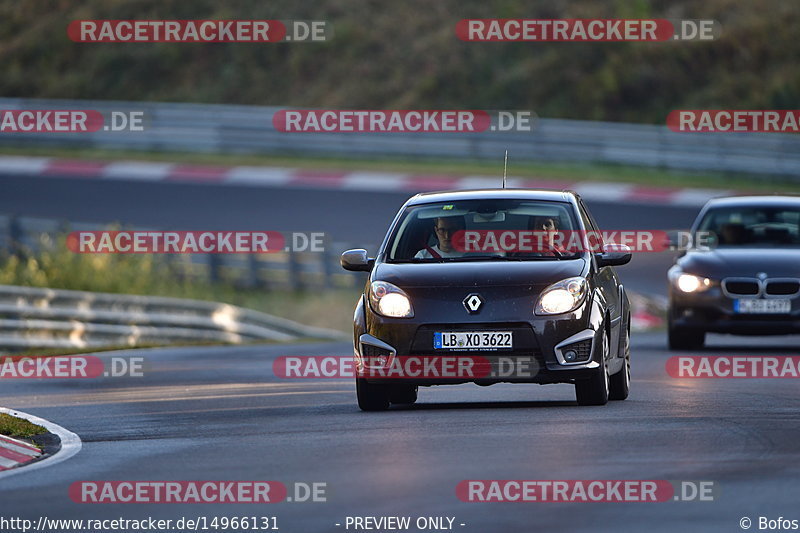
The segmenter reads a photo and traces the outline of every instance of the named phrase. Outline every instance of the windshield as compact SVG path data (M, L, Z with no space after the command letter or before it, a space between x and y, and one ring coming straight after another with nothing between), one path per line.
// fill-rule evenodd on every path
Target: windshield
M789 206L776 206L762 207L746 206L748 207L720 208L710 210L701 221L698 230L710 232L710 236L713 243L720 247L773 247L800 246L800 208Z
M472 200L436 203L413 206L406 209L386 247L387 262L436 262L557 260L577 258L579 254L560 245L558 235L573 233L578 229L572 205L566 202L532 201L502 199L498 200Z

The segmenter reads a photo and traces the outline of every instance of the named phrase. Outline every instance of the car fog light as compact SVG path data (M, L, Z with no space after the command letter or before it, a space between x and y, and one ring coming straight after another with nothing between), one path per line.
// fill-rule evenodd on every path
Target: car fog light
M577 359L577 355L576 351L572 350L569 350L564 353L564 358L566 362L573 362Z

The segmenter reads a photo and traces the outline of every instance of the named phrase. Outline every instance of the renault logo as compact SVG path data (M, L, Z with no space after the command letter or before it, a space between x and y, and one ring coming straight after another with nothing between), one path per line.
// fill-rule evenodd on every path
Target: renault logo
M478 294L473 293L468 295L463 301L463 304L467 311L472 314L477 313L483 305L483 301Z

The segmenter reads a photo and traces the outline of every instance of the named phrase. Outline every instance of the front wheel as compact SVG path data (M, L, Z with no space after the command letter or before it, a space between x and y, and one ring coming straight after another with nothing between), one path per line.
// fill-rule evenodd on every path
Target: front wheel
M362 378L356 378L356 389L359 408L364 411L382 411L388 409L390 403L389 388L387 385L373 384L368 383L366 379Z
M676 327L669 323L668 330L668 345L670 350L688 350L699 349L703 347L705 342L705 332Z
M396 385L389 391L389 399L391 404L412 404L417 401L418 393L418 387L411 385Z
M600 366L592 377L588 379L576 381L575 387L577 403L582 406L595 405L606 405L609 399L609 391L610 385L606 359L610 351L610 341L604 327L602 337L602 353L600 359Z

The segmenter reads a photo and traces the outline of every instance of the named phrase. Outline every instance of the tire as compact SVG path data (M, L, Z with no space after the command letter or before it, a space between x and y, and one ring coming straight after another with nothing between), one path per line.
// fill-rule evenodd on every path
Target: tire
M364 411L383 411L388 409L390 403L389 396L389 388L387 385L373 384L368 383L365 378L356 378L356 389L359 408Z
M701 331L675 327L671 323L668 327L668 345L670 350L690 350L702 348L705 342L705 332Z
M418 395L418 387L411 385L394 385L389 393L389 399L391 404L412 404L416 402Z
M609 392L610 384L606 359L610 351L610 343L608 335L604 327L603 329L602 342L602 350L600 366L592 377L588 379L576 381L575 385L576 397L578 405L584 406L593 405L606 405L609 399Z
M625 332L623 353L624 361L622 369L618 372L609 378L609 400L617 401L624 400L628 397L630 389L630 325L628 325Z

